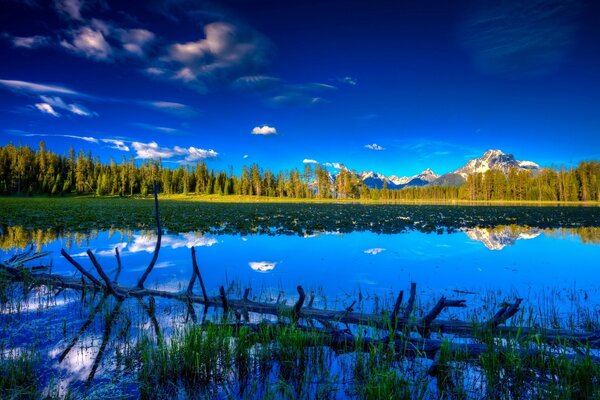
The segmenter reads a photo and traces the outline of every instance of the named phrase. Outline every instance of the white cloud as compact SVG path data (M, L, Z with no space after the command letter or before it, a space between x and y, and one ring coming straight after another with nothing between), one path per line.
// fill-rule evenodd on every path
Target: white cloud
M128 52L136 56L141 57L145 56L146 48L155 40L155 34L145 29L117 29L116 33L122 43L122 47Z
M151 101L149 102L145 102L144 104L149 107L168 113L180 116L193 116L198 114L199 110L195 109L195 108L181 103L164 101Z
M12 40L13 46L16 47L26 48L30 49L42 46L48 43L48 38L43 36L37 36L25 37L13 37Z
M65 14L73 19L80 21L82 18L81 14L82 2L79 0L56 0L55 5L56 9L61 13Z
M366 148L372 150L379 151L386 150L383 147L375 143L371 144L368 144L364 146Z
M275 269L275 268L278 264L278 262L266 261L255 261L253 262L249 262L248 264L253 271L264 273L269 272Z
M364 253L372 255L376 255L386 250L385 248L372 248L364 251Z
M78 95L79 93L70 89L64 87L52 85L34 83L25 81L11 80L0 80L0 85L12 90L29 92L38 93L53 93L74 95Z
M322 164L325 166L334 168L340 170L348 170L348 169L344 164L336 162L331 163L329 162Z
M98 139L97 139L93 137L84 136L66 135L57 135L60 136L70 138L72 138L86 141L92 143L98 143Z
M175 149L184 151L184 155L187 150L187 154L185 157L185 161L192 162L208 159L212 159L217 157L218 153L211 149L206 150L200 148L190 147L186 149L181 149L176 146Z
M251 134L258 135L276 135L277 131L275 127L271 127L267 125L262 125L264 126L257 126L252 129Z
M352 86L356 86L358 83L357 79L349 76L343 76L345 77L338 78L338 81Z
M185 247L189 248L194 247L199 247L203 246L208 247L218 243L217 239L213 237L200 235L190 232L190 233L175 235L164 235L161 240L161 246L175 249ZM156 243L156 237L152 235L134 235L134 240L132 244L127 247L127 251L133 253L142 252L146 252L150 253L154 252Z
M132 146L136 153L136 158L146 159L151 158L162 158L167 159L176 158L181 162L193 162L201 160L217 158L218 154L217 152L211 149L206 150L204 149L193 147L184 148L177 146L173 148L161 147L155 142L146 143L136 142L132 142Z
M245 159L249 158L249 155L245 154L244 156L243 154L243 159Z
M123 151L130 151L130 148L126 145L124 141L115 139L102 139L100 140L104 143L112 144L111 148Z
M177 129L168 127L159 126L143 123L132 123L131 125L144 129L150 130L167 133L172 133L177 132Z
M313 159L304 159L303 162L305 164L319 164L318 161L317 161Z
M71 32L71 37L70 41L65 40L61 41L61 45L65 48L77 54L93 59L105 61L111 59L113 52L112 48L106 40L103 32L99 29L88 26L84 26L78 30Z
M55 111L51 105L47 103L38 103L34 105L36 109L37 109L43 113L48 114L54 117L60 117L59 113Z
M159 147L156 142L145 143L137 142L132 142L132 146L136 153L136 158L146 159L149 158L169 158L174 157L175 153L172 149Z
M63 99L57 96L55 97L41 95L43 96L40 96L41 100L55 108L66 110L76 115L81 116L85 116L89 117L93 116L97 116L97 113L89 111L88 109L81 105L73 103L74 104L68 104L63 101Z
M246 70L261 70L266 63L269 46L268 41L261 35L255 31L224 22L215 22L207 24L204 28L205 37L196 41L184 43L176 43L169 46L166 56L162 57L158 65L152 66L166 72L166 76L171 79L183 81L202 91L206 91L209 84L222 79L233 80L241 75Z

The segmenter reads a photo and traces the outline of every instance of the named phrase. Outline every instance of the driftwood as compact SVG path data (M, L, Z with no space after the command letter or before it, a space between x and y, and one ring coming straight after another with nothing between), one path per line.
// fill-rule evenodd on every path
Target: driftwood
M299 298L293 306L279 303L256 302L249 299L250 288L245 288L242 299L228 299L224 286L219 287L219 296L208 296L196 258L195 248L191 247L192 275L185 291L173 292L145 288L144 284L155 264L159 253L162 233L158 206L157 185L154 189L154 204L157 223L157 244L151 260L135 287L119 286L118 281L122 266L118 247L114 250L118 266L114 279L110 279L92 252L88 249L87 254L100 278L94 276L62 249L61 254L81 274L80 278L71 277L45 272L43 267L26 267L25 263L48 255L48 253L34 253L31 249L0 263L0 272L16 281L25 281L33 285L43 285L60 291L70 289L81 292L83 297L86 291L104 291L104 296L58 360L62 360L89 326L108 296L112 296L118 300L105 330L98 358L102 357L114 319L123 301L131 297L139 300L153 325L157 338L161 339L161 333L155 314L154 298L165 298L183 302L187 305L188 315L195 324L197 320L193 304L204 305L203 323L209 307L222 308L226 314L233 312L237 319L236 327L245 326L252 330L258 329L258 325L249 323L248 313L289 317L291 323L299 329L308 329L321 335L324 342L336 351L350 351L361 348L365 350L382 344L395 346L401 356L425 357L435 360L430 372L434 374L444 338L431 339L432 333L451 334L469 339L459 343L450 341L445 344L450 353L475 360L488 349L486 344L476 342L474 338L482 331L495 337L520 337L536 335L539 341L551 345L566 345L574 349L584 346L600 350L600 332L575 332L571 330L505 326L506 322L518 313L522 299L517 299L512 303L504 305L493 317L479 326L461 320L439 320L439 316L445 309L453 307L466 307L466 300L441 298L431 309L420 318L416 318L414 311L416 300L416 283L411 283L407 305L402 308L403 290L399 293L393 308L389 313L369 314L352 310L357 300L344 310L329 310L313 308L314 294L310 294L307 306L303 308L306 296L303 286L297 286ZM348 325L363 326L394 333L381 339L376 339L353 334ZM541 350L534 348L524 348L516 350L526 357L541 354ZM193 289L197 280L200 284L202 295L196 295ZM99 362L95 360L88 382L93 378ZM574 360L581 357L575 353L566 357ZM300 319L309 322L311 327L299 324ZM321 323L322 329L312 325L312 320ZM342 323L347 329L340 330L336 325ZM144 298L149 298L150 306L145 305ZM593 361L600 362L597 357L592 357ZM241 323L242 315L247 322Z

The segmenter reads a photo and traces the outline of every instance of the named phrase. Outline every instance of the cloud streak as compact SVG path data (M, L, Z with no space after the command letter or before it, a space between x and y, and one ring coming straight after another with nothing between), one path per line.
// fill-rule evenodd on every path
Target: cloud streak
M572 46L576 29L575 20L580 11L580 3L575 0L538 0L528 1L510 0L501 2L487 1L475 2L459 33L459 39L471 58L474 66L478 71L484 74L516 78L550 74L558 68Z

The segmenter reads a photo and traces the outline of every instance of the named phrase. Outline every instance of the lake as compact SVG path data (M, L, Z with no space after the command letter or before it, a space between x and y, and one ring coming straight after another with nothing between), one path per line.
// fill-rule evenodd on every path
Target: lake
M430 209L429 223L423 224L413 217L425 210L414 210L408 215L385 208L384 218L379 219L381 207L361 208L362 214L340 211L331 223L311 216L309 229L301 218L281 212L273 221L290 221L303 228L294 234L282 231L284 225L269 226L263 222L256 234L246 225L237 233L221 228L183 231L172 229L177 222L168 216L158 259L145 287L174 292L185 291L192 273L191 248L195 247L199 267L209 295L218 295L220 285L225 287L230 298L241 298L244 288L251 288L251 300L292 304L299 298L295 288L300 285L315 298L314 307L341 310L360 299L355 308L376 313L390 309L399 290L407 291L412 281L417 283L418 310L426 310L441 296L466 299L469 308L444 312L444 318L466 318L474 312L489 311L500 302L523 297L523 309L538 313L541 321L557 323L582 322L581 308L599 313L600 285L597 262L600 258L600 228L581 217L583 208L576 208L570 227L562 227L552 210L511 208L511 215L522 214L529 222L534 214L541 222L538 226L506 225L475 227L470 222L489 218L459 209L469 222L461 226L457 221L444 225L444 207ZM139 336L142 331L155 329L155 322L166 335L191 321L189 311L184 304L163 299L156 300L156 322L139 302L127 301L116 317L115 331L109 331L106 348L102 349L103 338L114 307L114 301L99 305L99 295L81 302L78 292L67 290L54 296L37 289L25 294L3 301L1 342L5 354L20 353L35 341L44 386L64 394L69 388L90 397L102 398L108 389L127 396L137 396L135 377L127 373L121 358L131 350L124 344ZM119 248L123 267L118 280L121 286L134 286L151 258L156 240L155 231L125 228L100 230L2 225L0 261L32 244L37 250L52 252L40 263L52 266L52 273L69 276L78 276L72 265L59 255L62 247L87 269L94 270L85 252L90 248L110 277L116 272L115 248ZM102 308L88 330L79 332L96 306ZM516 220L496 209L488 212L503 220ZM386 219L403 226L387 234ZM79 338L74 348L62 357L73 337ZM568 218L569 210L561 207L561 218ZM366 228L368 219L373 217L373 231ZM348 221L355 221L361 228L354 230ZM194 310L201 316L203 307L197 305ZM209 319L219 316L213 310L208 315ZM237 219L230 216L227 226ZM88 380L92 388L84 389ZM319 224L328 229L317 230Z

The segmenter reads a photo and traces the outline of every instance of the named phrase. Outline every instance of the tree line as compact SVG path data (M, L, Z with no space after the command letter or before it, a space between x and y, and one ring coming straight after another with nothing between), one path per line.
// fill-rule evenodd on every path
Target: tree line
M298 168L277 172L261 168L256 164L243 167L240 175L235 175L231 168L227 171L210 170L204 162L172 168L165 168L159 160L145 160L138 163L132 156L117 163L112 159L107 163L102 163L99 158L81 150L76 154L72 147L66 156L48 150L42 140L37 151L27 146L17 146L10 144L0 147L0 193L4 195L17 194L26 195L43 194L54 195L77 194L116 195L123 196L146 195L151 193L154 181L159 182L162 194L202 194L264 196L286 198L324 198L381 200L385 201L404 200L455 200L490 201L497 200L520 201L600 201L600 161L583 161L576 168L544 169L536 173L525 170L512 169L506 174L494 170L468 175L465 182L461 187L440 186L388 189L385 183L382 189L368 188L354 171L341 170L333 177L324 167L306 164L301 172Z

